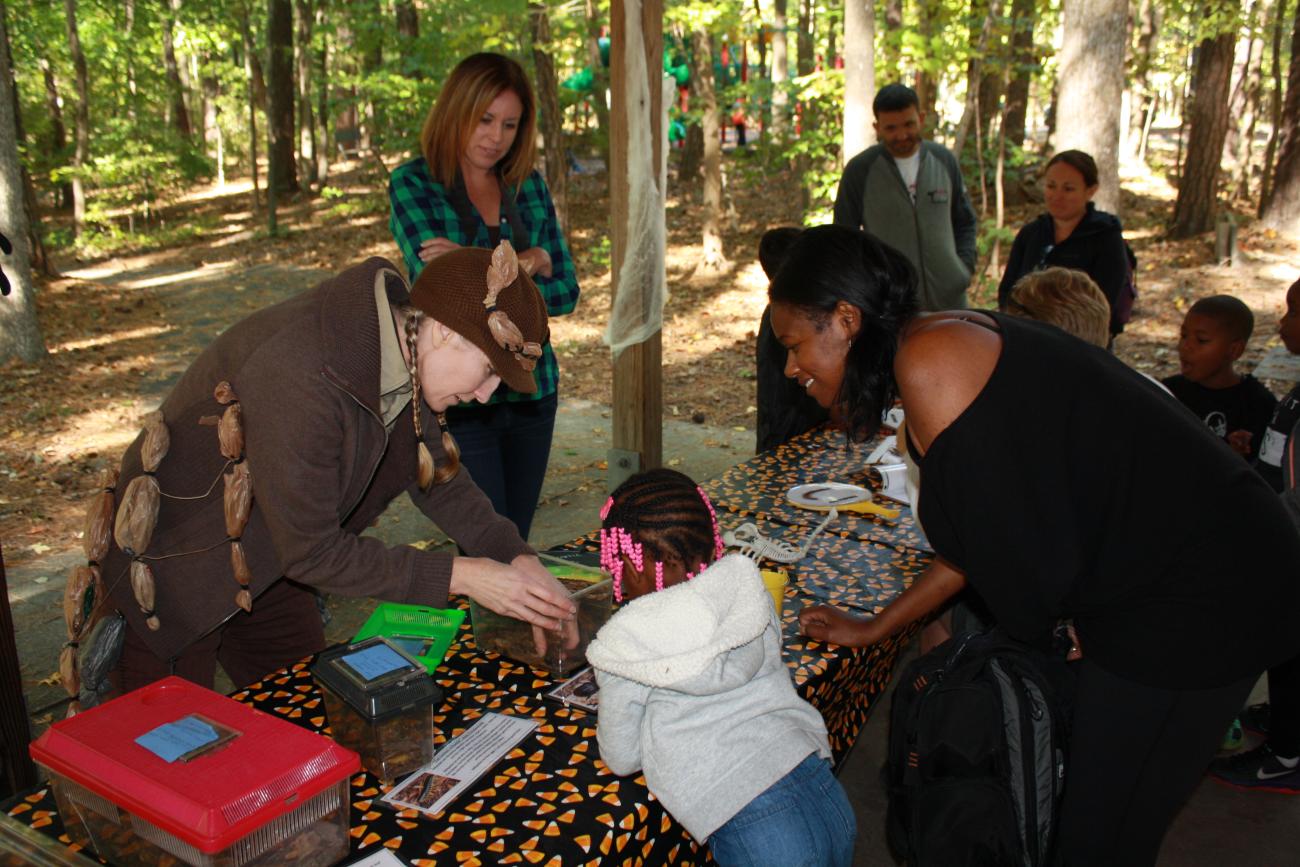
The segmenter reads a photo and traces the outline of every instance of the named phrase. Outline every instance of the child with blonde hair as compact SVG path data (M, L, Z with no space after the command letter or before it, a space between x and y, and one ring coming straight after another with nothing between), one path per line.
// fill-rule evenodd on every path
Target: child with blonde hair
M1111 309L1105 295L1089 275L1081 271L1060 267L1051 267L1027 274L1014 284L1004 304L1005 311L1014 315L1049 323L1079 338L1102 348L1107 348L1110 338Z
M857 825L844 791L831 772L828 738L822 716L796 693L781 654L781 626L754 562L740 555L721 557L723 548L713 508L703 490L680 472L661 468L633 476L617 488L602 510L601 562L613 577L615 597L624 603L587 648L601 690L598 737L602 760L617 775L643 772L650 791L722 865L849 867Z

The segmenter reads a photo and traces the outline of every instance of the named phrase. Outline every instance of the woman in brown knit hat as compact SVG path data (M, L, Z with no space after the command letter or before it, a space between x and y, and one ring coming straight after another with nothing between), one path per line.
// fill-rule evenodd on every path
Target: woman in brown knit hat
M458 449L439 418L448 405L487 398L502 380L521 392L534 387L531 372L548 333L546 309L535 286L506 244L494 252L466 247L436 259L411 290L391 262L374 258L231 327L202 352L160 408L171 443L151 474L161 495L154 528L122 537L146 540L141 550L113 543L101 566L109 601L128 621L117 682L129 690L172 672L210 687L218 661L239 686L324 647L315 590L442 607L450 594L468 595L490 609L554 630L573 616L572 604L510 522L500 517L458 462ZM386 544L362 534L403 491L470 556ZM125 455L115 494L119 516L129 483L142 474L143 434ZM251 479L252 501L239 499L239 478Z

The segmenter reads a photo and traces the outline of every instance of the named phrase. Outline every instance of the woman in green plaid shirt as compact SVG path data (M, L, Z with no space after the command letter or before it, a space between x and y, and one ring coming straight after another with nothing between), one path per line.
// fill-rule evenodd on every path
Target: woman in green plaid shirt
M509 240L517 250L520 265L533 277L552 317L572 312L580 295L572 257L560 230L552 198L540 173L535 170L536 103L527 77L520 64L499 54L479 53L464 59L447 78L420 134L422 154L397 168L390 177L390 229L401 250L412 282L431 259L459 246L495 247L500 240ZM535 394L523 394L502 385L485 405L464 404L447 410L447 420L462 450L462 462L498 512L512 520L526 540L546 471L557 405L558 366L549 340L534 373L538 388Z

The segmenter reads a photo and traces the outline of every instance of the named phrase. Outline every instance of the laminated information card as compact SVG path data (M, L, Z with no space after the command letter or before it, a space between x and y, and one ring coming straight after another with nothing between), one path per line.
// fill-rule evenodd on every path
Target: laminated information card
M433 762L417 770L381 799L397 809L413 808L430 815L439 813L499 762L505 755L538 727L538 723L529 719L489 712L439 751Z

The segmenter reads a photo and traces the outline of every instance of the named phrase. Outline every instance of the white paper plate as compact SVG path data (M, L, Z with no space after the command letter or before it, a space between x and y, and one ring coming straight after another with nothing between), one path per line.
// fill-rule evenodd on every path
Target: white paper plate
M831 482L798 485L790 489L787 495L789 501L799 507L825 510L834 507L838 509L858 503L869 502L873 499L872 491L859 485Z

